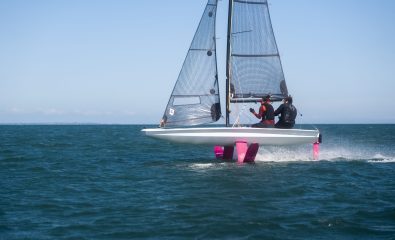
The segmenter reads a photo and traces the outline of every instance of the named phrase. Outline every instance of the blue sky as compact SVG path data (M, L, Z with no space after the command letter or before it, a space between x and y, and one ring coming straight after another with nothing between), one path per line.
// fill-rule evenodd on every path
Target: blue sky
M166 1L94 0L0 0L0 123L157 123L161 117L207 0L170 0ZM379 0L372 2L353 0L318 1L314 0L271 0L270 4L271 16L289 90L299 111L303 113L303 123L395 123L395 101L393 94L395 87L395 0ZM219 80L225 82L225 51L227 0L219 1L217 33L218 43Z

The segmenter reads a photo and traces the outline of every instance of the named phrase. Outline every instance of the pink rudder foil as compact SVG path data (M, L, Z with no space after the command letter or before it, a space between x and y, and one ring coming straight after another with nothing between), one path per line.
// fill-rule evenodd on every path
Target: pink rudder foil
M247 152L248 146L246 142L243 142L239 141L241 142L236 142L236 146L238 158L238 163L243 163Z
M226 160L232 160L233 158L234 146L224 146L223 159Z
M254 143L249 146L247 151L246 154L244 161L245 162L254 162L259 149L259 144L255 143Z
M317 142L313 144L313 159L315 160L319 160L319 143Z
M224 154L224 150L222 146L215 146L214 148L214 152L217 159L222 159Z

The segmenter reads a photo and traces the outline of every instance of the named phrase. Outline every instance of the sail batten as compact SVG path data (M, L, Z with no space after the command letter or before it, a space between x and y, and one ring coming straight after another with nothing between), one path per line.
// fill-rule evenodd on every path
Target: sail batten
M196 49L192 48L188 50L191 51L210 51L214 52L216 50L208 49L198 49L194 48Z
M234 0L234 2L236 2L246 4L260 4L267 5L267 1L248 1L238 0Z
M237 57L278 57L281 55L277 54L260 54L262 55L256 54L233 54L230 56Z

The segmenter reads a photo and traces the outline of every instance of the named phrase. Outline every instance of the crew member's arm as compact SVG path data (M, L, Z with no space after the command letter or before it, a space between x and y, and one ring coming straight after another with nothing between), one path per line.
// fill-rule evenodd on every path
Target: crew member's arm
M282 104L275 110L274 115L277 116L282 112L284 105Z
M253 114L259 119L263 118L262 117L262 115L263 117L266 110L266 107L263 105L262 105L259 110L259 113L254 112Z

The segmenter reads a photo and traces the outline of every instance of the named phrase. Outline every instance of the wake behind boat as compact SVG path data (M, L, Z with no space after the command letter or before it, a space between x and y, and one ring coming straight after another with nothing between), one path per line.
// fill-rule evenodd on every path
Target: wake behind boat
M215 147L216 156L226 159L232 158L235 145L239 162L253 161L260 145L314 144L314 154L318 157L318 144L320 140L320 134L318 130L285 129L269 128L248 128L255 120L247 109L265 97L273 102L282 100L289 96L279 54L272 27L267 0L229 0L228 15L228 24L226 64L225 105L225 116L222 115L220 100L217 66L216 35L216 16L218 0L208 0L207 4L171 95L160 124L160 128L142 130L147 136L179 143L221 145ZM227 127L217 127L209 128L195 126L216 122L223 116Z

